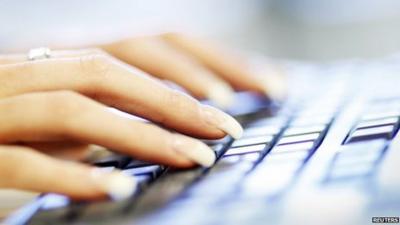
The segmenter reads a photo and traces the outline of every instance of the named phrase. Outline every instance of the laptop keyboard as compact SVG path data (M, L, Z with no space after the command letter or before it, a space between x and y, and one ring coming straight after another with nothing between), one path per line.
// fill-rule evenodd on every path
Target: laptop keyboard
M117 169L130 176L134 176L139 184L138 192L130 199L117 202L108 201L92 203L72 202L66 197L55 194L45 194L35 203L39 204L35 210L27 213L35 214L30 224L42 224L46 221L72 221L99 220L100 216L130 211L138 215L159 209L169 203L169 212L187 207L194 207L191 211L195 211L195 205L215 205L260 196L273 200L285 194L296 181L327 135L332 125L351 99L351 93L343 93L333 88L319 92L317 96L298 99L293 104L289 102L277 110L269 108L239 119L244 128L243 137L237 140L227 137L219 140L205 141L215 152L218 161L212 168L196 168L189 170L178 170L164 166L136 160L126 156L114 154L96 161L94 164L106 171ZM330 184L344 181L349 178L366 177L372 174L387 150L389 140L393 138L399 129L400 105L400 98L370 100L351 127L336 152L323 179L323 184ZM15 222L9 224L22 224L26 222L14 218Z
M131 207L139 206L138 214L141 214L172 201L176 209L190 206L188 202L207 201L215 203L232 199L232 194L240 192L237 199L261 195L271 199L277 198L288 190L321 144L331 125L340 111L341 103L328 107L312 103L309 107L301 107L300 111L293 109L285 110L276 116L251 119L244 122L244 134L242 138L235 140L229 137L206 142L216 153L218 160L212 168L198 168L182 171L132 159L126 156L114 155L99 160L94 164L106 171L110 171L116 168L131 176L135 176L139 184L138 191L133 199L119 203L112 202L94 203L71 203L68 198L54 194L47 194L42 197L43 203L35 217L39 222L57 220L73 221L87 219L92 220L102 214L120 213ZM360 118L343 141L343 145L332 161L329 172L326 176L325 183L330 183L357 176L365 176L373 172L376 164L382 156L387 144L382 138L387 139L393 137L399 126L399 113L390 112L382 114L377 114L371 111L366 111ZM153 184L158 182L164 184L152 189ZM146 192L154 193L141 197ZM362 142L369 139L373 142ZM295 112L290 115L287 111ZM34 219L31 224L36 224ZM152 202L158 202L155 206Z

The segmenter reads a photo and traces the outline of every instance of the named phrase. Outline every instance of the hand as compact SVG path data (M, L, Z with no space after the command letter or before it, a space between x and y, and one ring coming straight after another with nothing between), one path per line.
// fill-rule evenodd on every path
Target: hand
M167 130L155 125L122 117L111 112L106 106L111 106L147 119L168 129L199 138L220 138L228 134L236 138L241 136L242 130L239 124L230 116L215 108L203 105L193 98L168 88L159 81L97 50L83 51L54 51L50 59L25 61L25 56L16 55L1 58L0 73L0 187L26 189L43 192L56 192L80 199L99 198L107 195L114 197L125 197L133 191L134 181L118 173L102 173L90 166L74 162L59 160L48 155L57 155L56 151L81 153L91 144L96 144L139 159L179 167L190 167L196 164L207 166L214 164L215 156L211 149L201 142L193 138Z
M183 34L172 33L162 34L163 35L132 38L101 46L105 50L119 59L137 67L158 78L172 81L183 87L194 96L201 99L206 98L211 100L220 107L225 108L229 107L233 102L233 90L241 90L254 91L267 96L275 100L281 100L285 98L286 90L282 74L277 67L269 64L255 65L250 61L230 51L217 46L209 41L203 40Z

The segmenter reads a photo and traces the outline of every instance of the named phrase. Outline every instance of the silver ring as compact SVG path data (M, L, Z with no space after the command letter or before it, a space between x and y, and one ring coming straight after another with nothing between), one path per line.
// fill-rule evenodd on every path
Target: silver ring
M37 60L49 58L51 57L51 51L50 49L45 47L40 47L42 48L35 48L30 50L28 54L28 60L33 61L33 60Z

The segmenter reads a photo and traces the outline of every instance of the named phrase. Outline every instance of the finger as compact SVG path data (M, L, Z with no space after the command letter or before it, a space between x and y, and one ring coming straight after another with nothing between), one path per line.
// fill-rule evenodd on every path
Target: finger
M89 158L92 152L92 146L87 144L80 143L71 141L55 141L51 142L40 142L20 143L17 144L33 148L46 154L60 159L78 161L84 161Z
M135 190L136 183L132 177L128 177L117 172L103 173L98 170L82 164L54 159L38 152L31 148L18 146L0 145L0 188L15 188L29 190L39 192L53 192L70 196L76 199L94 199L103 198L107 196L118 199L130 196Z
M205 138L221 138L227 133L235 137L239 137L242 131L240 126L233 118L219 110L204 106L194 99L179 92L168 88L160 82L129 66L103 55L90 55L74 58L52 59L5 65L0 66L0 98L30 92L60 90L71 90L79 92L105 104L148 119L167 127L189 135Z
M98 48L87 48L89 49L68 50L62 50L52 51L51 54L51 58L56 58L75 57L89 55L97 54L102 55L107 55L107 53L102 50ZM0 65L3 64L8 64L19 63L28 61L28 54L8 54L4 55L0 55Z
M197 98L207 98L222 107L227 107L232 104L234 92L230 85L207 69L192 58L172 47L162 40L156 37L139 37L119 42L104 46L105 50L120 59L145 71L159 78L170 80L182 86Z
M0 100L0 143L12 143L24 141L32 142L62 140L72 140L82 143L91 143L109 148L145 161L151 161L178 167L192 167L195 163L205 166L211 166L215 160L215 154L207 145L195 139L169 132L154 125L127 119L116 115L100 104L90 99L72 92L60 91L62 92L27 94Z
M224 79L228 81L232 86L239 90L251 90L266 94L272 98L281 99L285 97L286 93L285 83L280 70L278 69L273 70L264 65L264 69L257 68L255 70L250 63L232 52L215 45L210 42L196 38L181 34L173 33L169 33L162 35L162 38L178 48L190 54Z

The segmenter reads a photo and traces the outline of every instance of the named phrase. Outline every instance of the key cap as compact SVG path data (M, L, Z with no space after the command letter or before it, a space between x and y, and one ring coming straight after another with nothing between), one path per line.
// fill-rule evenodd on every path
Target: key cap
M270 125L270 126L253 127L245 128L244 130L243 137L251 137L269 135L274 135L280 132L281 128L280 126L275 126Z
M138 160L136 160L132 159L124 168L125 169L134 168L148 166L155 165L151 163Z
M375 139L383 138L390 139L392 136L393 131L394 127L393 125L387 125L389 126L384 126L369 128L355 130L350 136L346 142L347 143L355 142L360 141Z
M388 125L393 125L397 123L398 119L398 117L389 117L387 118L379 119L364 121L360 122L357 126L357 129L369 128L381 126Z
M243 154L255 152L260 152L264 150L266 146L265 144L260 144L256 145L253 145L241 147L232 148L228 149L224 156L234 155L238 155Z
M291 125L296 126L306 126L315 125L328 124L332 119L333 118L329 115L325 116L324 114L323 116L311 117L298 117L294 119L291 123Z
M279 145L273 148L270 154L291 152L298 151L306 151L311 150L314 144L314 142L310 141L311 142L307 142L297 143L291 144Z
M241 158L242 160L252 162L256 162L260 157L260 153L258 152L254 153L248 153L241 156Z
M162 170L160 166L154 165L152 166L147 166L134 168L123 170L122 172L127 175L132 176L145 175L149 175L153 178L155 178L161 171Z
M386 144L386 140L382 139L377 139L379 140L374 140L370 141L353 143L346 145L341 146L336 156L334 161L335 165L346 165L364 163L369 163L373 162L378 159L382 152Z
M272 117L270 118L266 118L258 120L249 124L248 123L248 127L260 127L264 126L264 127L269 125L282 126L287 123L287 120L289 120L285 117Z
M340 179L351 178L368 175L372 170L374 167L373 168L373 163L364 163L360 164L355 164L347 166L336 166L331 169L329 177L331 179Z
M131 160L130 157L122 155L116 154L112 154L104 157L99 158L92 162L90 162L96 166L103 167L107 167L112 166L118 168L122 168L127 165L130 160Z
M319 133L323 131L326 127L325 125L316 125L312 126L296 127L290 127L284 132L284 136L288 136L305 134L314 133Z
M297 143L310 141L314 141L318 138L320 134L318 133L310 133L312 134L307 134L292 136L283 137L278 141L278 145L280 145L292 143Z
M52 210L54 209L68 206L70 202L70 199L66 196L58 194L54 194L50 193L51 194L46 194L46 195L42 197L42 201L44 202L41 207L40 209L43 210Z
M188 193L194 197L199 197L210 198L221 197L225 194L237 187L238 182L242 179L245 173L251 169L252 163L245 161L241 161L233 163L229 161L230 156L226 158L223 158L213 167L209 173L196 183L193 186L189 187Z
M342 145L334 159L332 168L329 172L331 179L337 179L348 178L356 176L364 176L370 173L373 169L376 161L380 156L386 144L386 140L383 139L361 142L352 143L347 145Z
M144 213L150 212L159 207L165 206L165 204L175 198L179 195L193 182L203 173L204 169L202 168L196 168L189 170L168 170L165 175L158 178L153 184L149 186L146 190L135 203L135 211L132 213L136 215L141 215Z
M238 147L252 145L259 144L263 144L271 142L273 140L273 136L268 135L266 136L255 137L249 138L245 138L239 139L233 142L231 146L232 147Z
M261 164L255 168L255 170L248 175L246 180L243 181L243 196L271 196L277 194L285 189L288 185L294 176L295 172L299 167L302 163L297 162L281 164L269 164L266 157L266 162Z
M374 112L368 113L362 116L362 120L370 120L381 119L389 117L399 117L400 115L400 110L390 110L392 111L380 112Z
M240 161L241 159L241 155L224 155L223 159L225 163L235 164L236 163Z
M284 152L279 152L279 154L273 154L277 152L272 152L266 156L266 159L270 160L267 162L275 162L282 163L290 161L302 161L308 156L308 152L306 151L288 151Z

